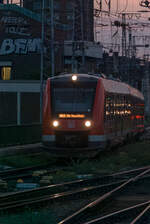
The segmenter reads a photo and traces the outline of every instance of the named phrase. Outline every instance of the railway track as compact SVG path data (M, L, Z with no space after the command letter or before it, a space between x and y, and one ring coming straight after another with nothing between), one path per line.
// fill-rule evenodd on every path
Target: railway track
M110 176L107 184L104 182L106 182L105 177L95 178L89 180L89 179L82 180L82 179L70 182L60 184L52 185L41 187L35 189L22 191L20 192L11 193L3 195L0 196L0 211L4 210L8 210L14 208L18 208L29 205L33 205L45 202L57 200L62 200L66 199L68 200L72 198L76 197L86 196L93 193L95 195L97 191L98 195L101 191L101 195L102 194L109 189L111 189L115 187L119 184L123 182L123 180L116 180L112 177ZM94 181L93 183L91 182Z
M5 171L0 171L0 179L7 181L12 180L16 180L20 178L22 179L31 178L32 178L33 172L38 170L40 171L45 170L45 172L43 175L55 174L57 172L61 170L69 170L68 168L63 166L64 167L52 168L48 168L51 166L43 166L39 165L41 166L33 166L21 168L14 169L10 169ZM143 170L150 168L150 166L146 166L142 168L139 168L127 171L120 172L110 175L100 177L103 182L103 183L107 183L110 179L115 179L113 178L118 177L124 175L133 175L137 174ZM99 179L99 176L92 180L95 181ZM42 174L41 175L42 177Z
M0 174L0 178L7 181L12 180L14 180L20 178L31 178L34 171L40 170L42 170L40 171L45 170L45 173L50 174L50 173L54 173L61 169L61 170L66 169L68 169L64 167L56 168L48 168L51 166L43 165L45 166L39 165L41 166L34 166L22 168L13 169L5 171L1 171Z
M46 178L43 180L43 184L42 182L42 178L46 177L51 177L51 178L56 174L62 171L64 171L63 172L69 168L65 167L59 167L55 168L48 166L43 166L39 165L41 166L34 166L16 169L7 170L7 171L0 172L0 181L1 185L0 190L0 195L1 195L5 192L14 192L23 190L28 189L32 189L40 186L41 185L47 185L52 181L48 180L46 182Z
M146 174L149 167L144 167L144 168L132 170L133 171L126 171L111 175L107 176L91 178L91 179L78 180L66 183L51 185L30 190L23 191L9 194L1 195L0 198L0 211L12 211L19 208L27 206L32 206L44 204L49 202L53 203L55 201L59 201L57 200L64 202L64 200L76 199L80 199L82 197L91 197L92 195L97 196L95 195L105 197L101 195L109 195L110 191L114 192L114 189L120 189L121 187L119 186L125 186L130 180L134 178L130 176L132 176L142 171L142 175ZM138 181L140 177L139 173L138 176ZM65 223L66 221L65 220L61 223ZM128 180L126 182L126 179L130 179Z
M139 174L125 181L118 186L113 189L102 195L92 202L83 207L59 222L59 224L69 224L74 223L81 224L104 223L112 223L110 224L122 223L119 221L118 223L118 221L123 214L123 212L126 213L131 210L134 211L141 206L145 207L144 206L143 204L139 206L138 203L136 206L123 210L123 209L113 213L109 211L114 210L111 208L116 206L115 203L121 195L125 195L129 190L133 188L135 191L139 187L138 185L142 183L141 180L144 181L146 180L149 181L150 176L144 176L149 173L150 173L150 169L146 169L148 170L143 171ZM143 211L143 213L137 217L136 217L134 222L137 223L136 219L142 219L142 216L145 214L149 211L149 206L147 209ZM146 203L147 207L149 205L149 201L148 203L146 199ZM106 214L105 213L107 214L103 217L102 218L102 214ZM83 222L83 220L88 220L87 222ZM114 218L115 217L119 218L118 219L118 220ZM131 196L134 193L132 192ZM149 194L149 198L150 200L150 196ZM126 203L125 206L127 207ZM147 183L150 184L150 182ZM88 221L91 220L93 221Z
M128 207L124 209L109 214L96 219L94 219L88 222L84 222L84 224L107 224L109 223L114 224L118 223L117 224L129 223L127 224L146 224L150 223L147 221L150 220L150 201L146 201L148 202L138 204L134 206Z

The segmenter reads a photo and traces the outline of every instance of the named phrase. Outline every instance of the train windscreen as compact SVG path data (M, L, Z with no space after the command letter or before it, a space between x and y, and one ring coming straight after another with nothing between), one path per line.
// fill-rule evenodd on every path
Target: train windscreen
M95 94L96 86L92 87L91 86L89 87L85 85L84 87L80 87L76 86L71 88L69 87L58 87L53 88L52 95L52 101L53 113L80 113L90 113L92 110L94 99Z

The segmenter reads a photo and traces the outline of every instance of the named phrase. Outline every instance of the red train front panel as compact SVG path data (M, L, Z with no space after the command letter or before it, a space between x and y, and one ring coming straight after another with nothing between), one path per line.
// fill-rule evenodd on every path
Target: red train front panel
M90 148L94 147L99 146L104 143L104 127L103 123L104 113L104 89L100 78L92 76L79 74L75 75L69 74L71 75L65 75L52 78L47 80L47 82L44 96L43 119L43 134L42 138L44 145L51 149L52 146L57 148L56 149L64 147L81 148Z

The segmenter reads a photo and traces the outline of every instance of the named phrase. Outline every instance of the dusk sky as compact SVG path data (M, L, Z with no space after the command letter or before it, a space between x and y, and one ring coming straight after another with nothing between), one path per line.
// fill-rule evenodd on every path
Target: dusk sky
M143 8L139 6L139 4L140 0L111 0L112 6L112 10L115 11L120 11L124 10L129 11L136 11L142 9L140 8L144 9ZM103 7L106 8L106 2L109 0L104 1L106 0L103 0ZM12 0L15 4L15 2L19 2L19 0ZM97 1L98 3L99 1L100 0L95 0L95 5ZM7 0L3 0L5 1Z
M147 9L142 7L141 6L140 8L139 3L141 0L111 0L111 4L113 12L114 11L120 11L124 10L129 11L135 11L143 9ZM106 5L105 1L106 2L109 0L104 1L106 0L103 0L103 4L104 8ZM95 5L97 1L98 3L99 1L100 0L95 0Z
M150 45L150 22L148 19L150 16L150 9L143 7L139 6L139 4L140 0L111 0L112 5L111 6L111 11L110 16L108 16L104 14L99 18L97 19L96 24L103 24L104 26L99 27L96 25L95 33L95 37L96 41L99 41L105 45L108 49L112 48L114 51L118 51L121 52L121 43L122 31L121 29L111 25L115 20L122 21L122 17L117 13L132 12L136 13L140 10L145 10L149 12L141 13L137 16L135 15L130 17L126 16L127 23L129 23L132 28L132 35L135 36L140 36L136 38L136 44L148 44ZM137 56L142 58L144 54L148 54L149 52L149 48L145 49L146 48L137 48ZM104 3L108 1L103 0L103 10L108 10L108 7L106 3ZM143 39L142 35L148 36L149 34L149 37ZM100 2L95 0L95 8L97 6L96 2ZM127 40L128 38L128 29L127 31ZM107 27L106 24L110 24ZM145 24L143 27L143 23ZM136 24L138 25L133 25Z
M113 8L115 9L113 10L116 10L118 6L118 10L122 10L127 7L127 11L128 10L134 11L139 9L142 7L139 7L139 4L140 0L111 0ZM103 0L103 4L105 7L106 3L105 5L105 0ZM15 2L19 2L19 0L12 0ZM96 0L94 1L96 2ZM97 0L98 1L100 0Z

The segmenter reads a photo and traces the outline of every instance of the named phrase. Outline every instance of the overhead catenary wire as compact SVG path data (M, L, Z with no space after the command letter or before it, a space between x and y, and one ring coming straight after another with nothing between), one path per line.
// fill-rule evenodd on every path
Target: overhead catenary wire
M128 7L128 0L126 0L126 4L125 7L121 12L121 13L126 11Z
M129 25L131 30L132 28L132 35L137 32L142 34L143 36L143 33L147 32L147 27L150 27L150 22L144 13L143 13L133 10L135 7L135 5L133 9L133 0L130 2L126 0L124 7L122 10L120 9L121 5L119 0L116 0L116 5L114 6L113 4L113 7L110 12L103 9L107 8L106 3L108 6L108 0L104 1L102 2L104 2L106 7L101 10L101 12L96 20L97 32L98 36L97 41L100 41L104 46L109 45L109 49L110 48L117 45L120 41L121 35L120 37L121 29L121 18L122 13L125 13L126 15L127 31L128 33L129 31L128 27ZM107 42L106 36L107 38L110 34L111 31L111 37L112 43L108 43L111 41L109 39ZM118 24L120 24L120 26L115 26L114 22L118 20ZM127 11L130 6L131 11ZM127 37L127 45L128 43L128 35ZM132 7L131 9L131 5L132 3Z

